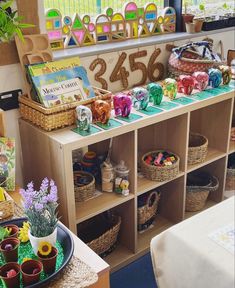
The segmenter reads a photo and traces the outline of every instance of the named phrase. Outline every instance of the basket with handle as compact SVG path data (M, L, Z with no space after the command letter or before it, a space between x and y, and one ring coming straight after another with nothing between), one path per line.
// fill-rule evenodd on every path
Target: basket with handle
M145 160L149 154L150 155L155 154L159 152L165 152L162 150L155 150L157 151L152 151L147 153L142 156L141 161L141 170L143 174L147 179L160 182L165 181L172 179L178 175L179 171L179 164L180 158L174 153L168 151L166 152L175 156L176 161L169 166L160 166L150 165L145 162Z
M169 74L177 78L180 74L192 74L197 71L202 71L206 72L213 67L217 67L223 63L218 56L212 52L209 41L201 41L199 42L195 42L186 44L179 47L173 48L170 56L168 62L168 66ZM194 48L199 48L197 47L202 47L202 53L200 53Z
M143 199L145 203L145 205L138 207L137 213L138 217L138 231L140 231L147 228L151 224L154 219L154 218L156 215L157 210L160 198L160 193L156 191L153 191L149 193L146 199ZM138 204L140 201L142 199L138 199ZM142 195L145 197L146 197L146 195ZM141 198L141 196L138 197Z
M194 164L203 162L206 158L208 150L208 140L205 136L198 133L190 132L189 137L188 157L188 164Z
M186 201L185 210L189 212L192 212L201 210L205 205L210 192L217 190L219 186L219 181L217 177L213 176L206 172L200 172L198 173L190 173L187 178L186 193Z

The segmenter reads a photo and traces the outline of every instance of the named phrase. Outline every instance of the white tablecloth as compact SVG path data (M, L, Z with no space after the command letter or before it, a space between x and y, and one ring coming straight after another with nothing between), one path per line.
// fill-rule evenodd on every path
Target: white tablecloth
M156 280L159 288L231 288L235 287L234 282L234 255L209 237L209 235L218 229L232 223L234 228L234 208L235 198L232 197L168 229L152 239L150 247L153 266Z

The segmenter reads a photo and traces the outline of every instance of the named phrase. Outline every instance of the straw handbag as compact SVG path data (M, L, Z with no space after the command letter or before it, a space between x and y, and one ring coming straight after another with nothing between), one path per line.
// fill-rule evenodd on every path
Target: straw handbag
M172 49L172 52L168 61L168 66L169 74L175 78L182 74L192 74L197 71L203 71L207 72L210 68L219 66L223 63L216 53L213 53L209 42L205 41L195 42L186 44Z

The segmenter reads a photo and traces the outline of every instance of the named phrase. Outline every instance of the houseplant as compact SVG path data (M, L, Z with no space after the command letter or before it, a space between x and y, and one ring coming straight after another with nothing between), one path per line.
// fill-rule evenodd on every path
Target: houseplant
M185 1L184 4L184 14L182 14L182 31L186 31L186 25L184 24L188 23L192 23L195 16L194 14L191 14L187 12L188 2L189 1Z
M31 24L22 23L22 17L21 17L17 15L17 11L12 11L11 7L13 3L13 0L9 0L11 1L0 1L0 42L8 42L13 39L13 38L16 34L23 42L23 38L22 29L31 27L35 26Z
M58 218L57 216L58 214L57 209L58 205L57 200L58 200L57 193L57 187L52 179L50 181L46 178L44 178L41 184L39 191L35 190L33 182L28 183L26 190L20 188L20 192L23 198L23 203L24 211L28 219L29 225L29 239L31 243L35 255L37 255L39 243L45 241L49 242L53 247L56 243Z

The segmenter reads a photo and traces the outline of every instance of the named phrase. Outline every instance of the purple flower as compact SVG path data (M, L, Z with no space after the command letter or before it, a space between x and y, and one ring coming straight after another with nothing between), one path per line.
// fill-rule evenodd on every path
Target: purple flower
M35 206L36 211L41 211L43 208L44 207L43 204L39 203L35 203L34 208Z
M47 198L48 202L56 202L58 200L57 193L58 192L54 192L52 190L50 194L48 194Z
M40 202L43 204L47 204L48 201L47 196L44 196L42 197Z
M49 181L48 178L44 178L41 184L40 189L42 192L46 192L48 188Z

